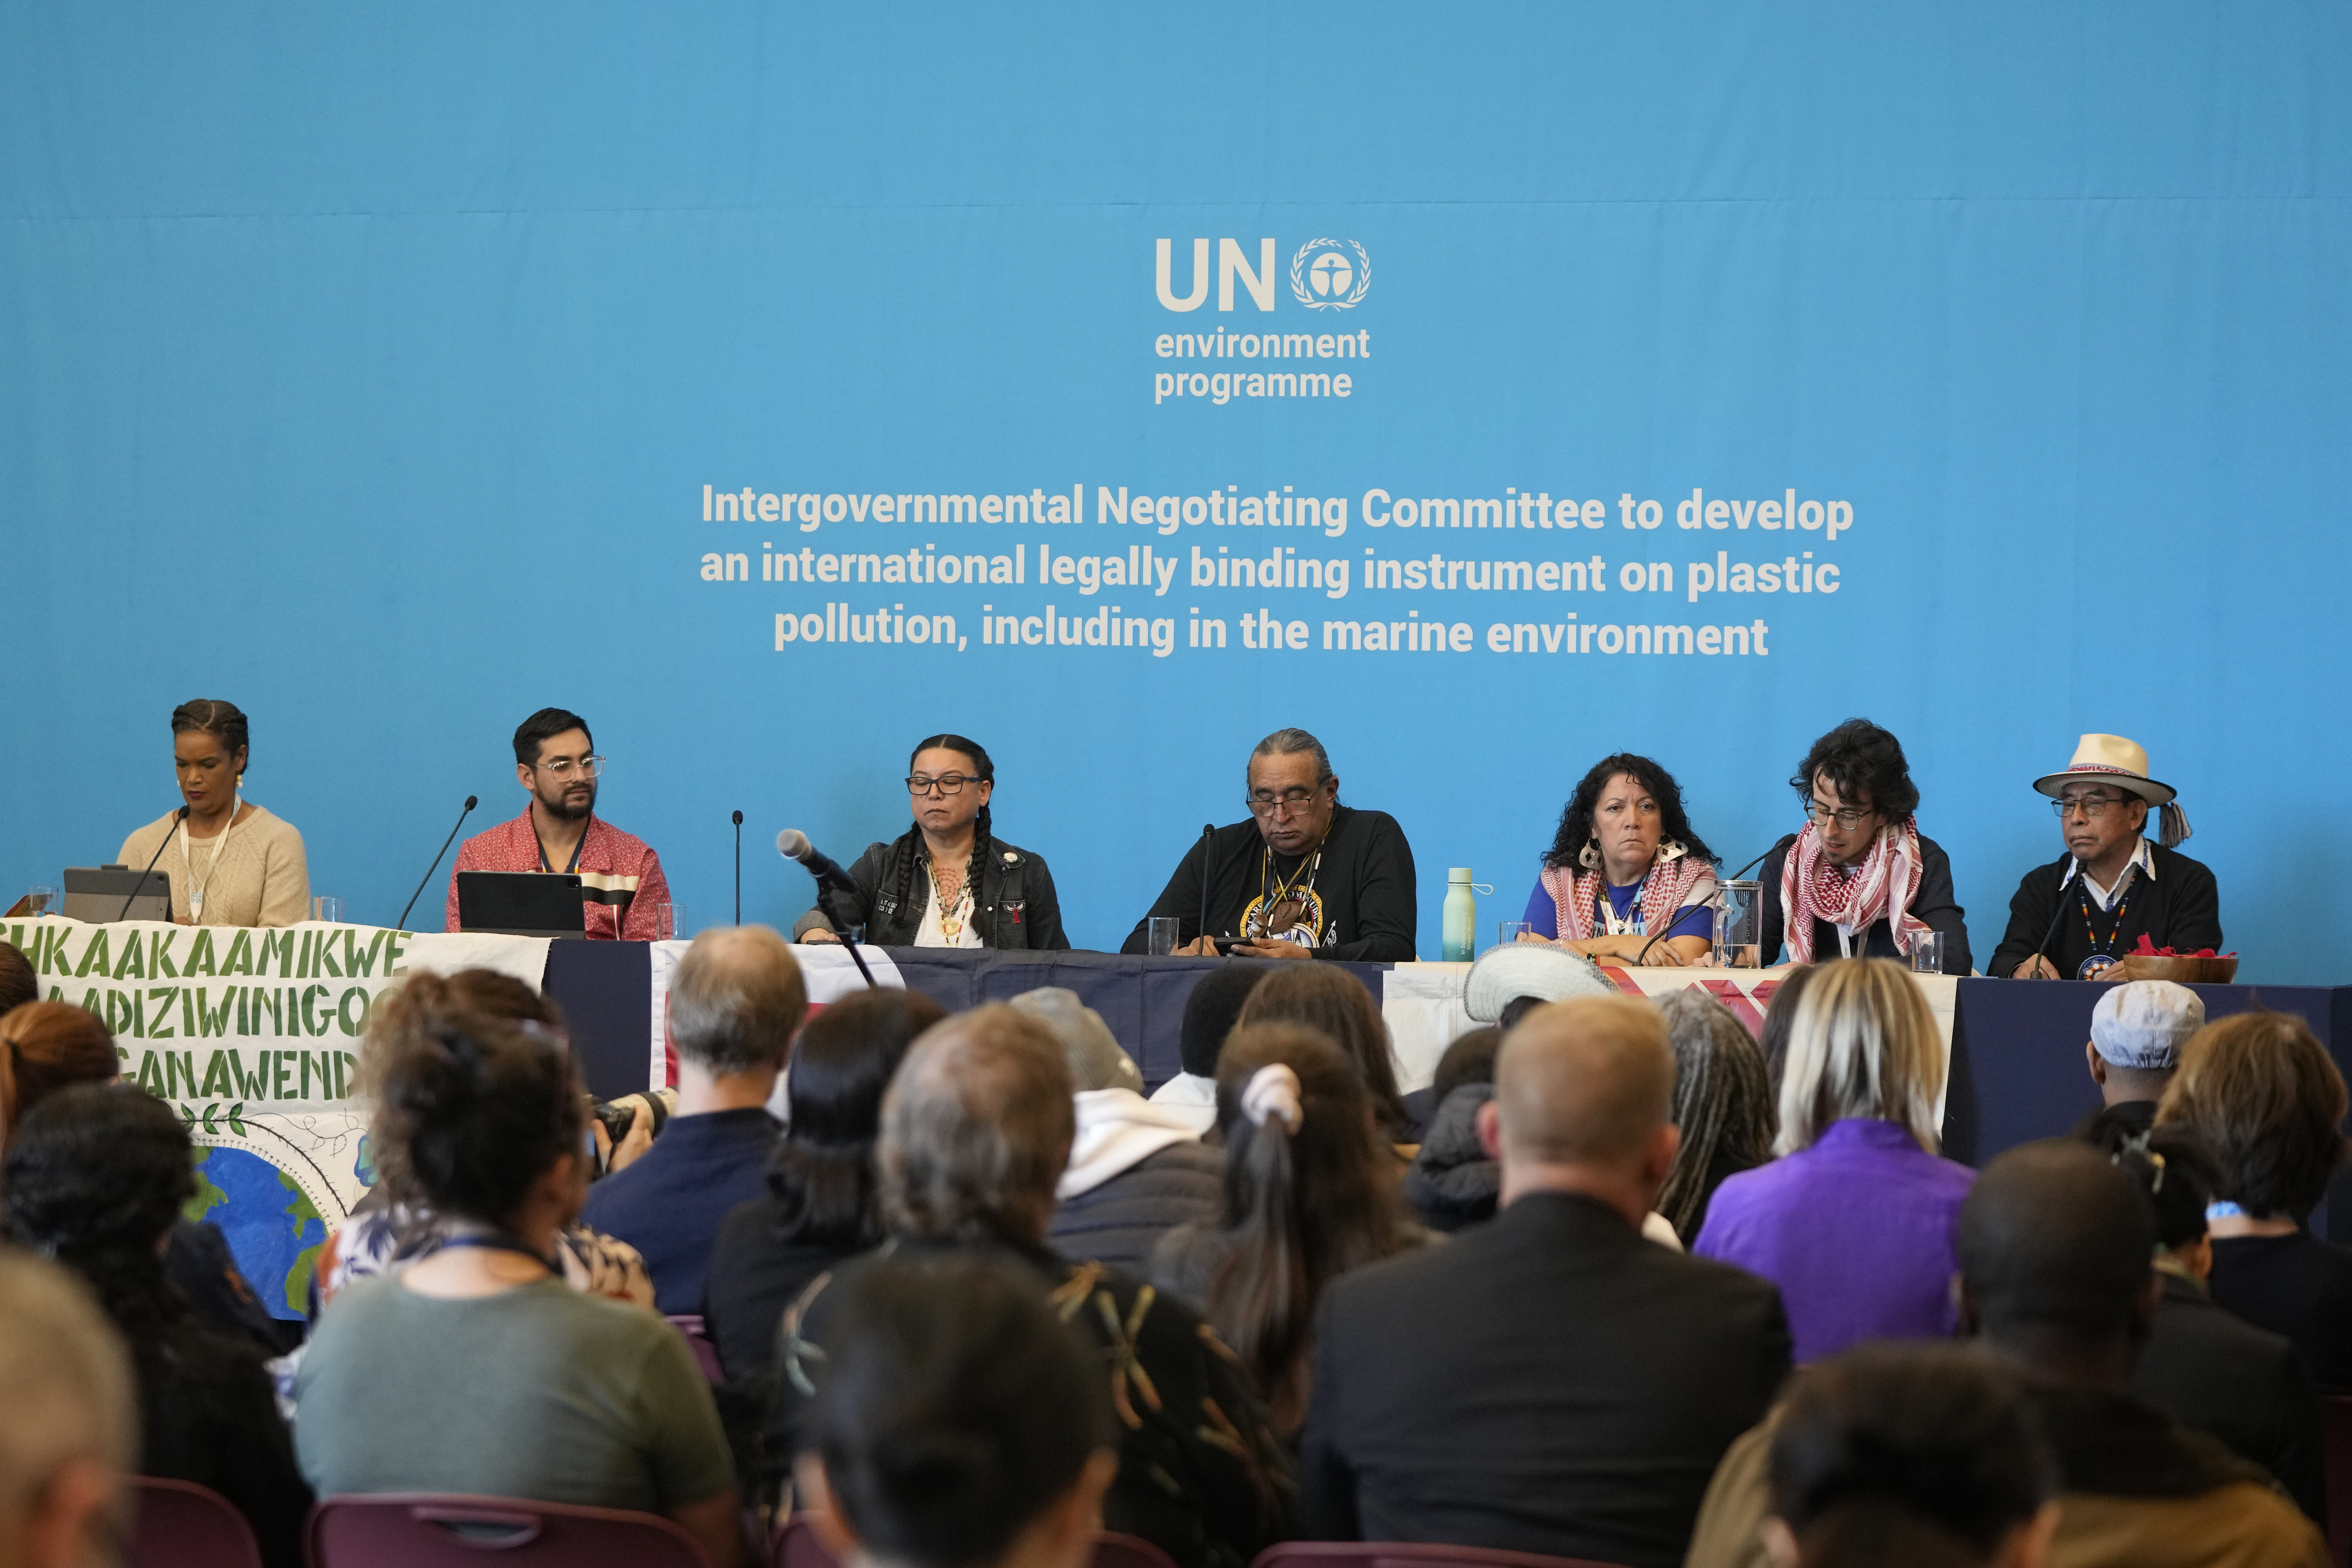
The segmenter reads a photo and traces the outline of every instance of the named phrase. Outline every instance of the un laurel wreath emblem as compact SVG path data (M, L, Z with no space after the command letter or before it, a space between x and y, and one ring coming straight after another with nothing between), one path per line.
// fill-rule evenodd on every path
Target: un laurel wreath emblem
M1367 252L1359 242L1319 237L1305 243L1295 255L1289 268L1289 279L1295 297L1310 310L1353 307L1363 300L1368 290L1371 270Z

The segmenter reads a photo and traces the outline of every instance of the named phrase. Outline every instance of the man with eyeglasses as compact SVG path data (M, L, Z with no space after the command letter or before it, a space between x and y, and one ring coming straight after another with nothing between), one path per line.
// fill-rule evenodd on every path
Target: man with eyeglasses
M529 796L526 809L519 817L473 837L462 844L453 870L446 909L446 930L459 931L457 871L563 872L581 877L586 937L593 940L651 941L656 937L656 911L671 898L658 858L647 844L593 816L604 758L595 754L586 721L567 710L548 707L527 718L513 736L519 782Z
M2206 866L2173 850L2191 831L2172 787L2151 779L2144 748L2119 735L2084 734L2069 767L2034 781L2034 789L2053 798L2065 848L2057 859L2026 873L2011 900L2010 923L1989 968L1995 977L2095 979L2135 949L2144 934L2154 946L2189 953L2222 945L2216 878ZM2151 805L2160 812L2159 839L2153 846L2142 836Z
M1320 742L1302 729L1279 729L1257 744L1247 763L1245 784L1249 820L1213 830L1196 840L1154 905L1122 945L1124 953L1146 952L1150 920L1172 917L1181 921L1179 955L1213 956L1222 952L1265 959L1325 958L1370 962L1410 962L1416 954L1416 882L1412 850L1400 826L1388 814L1339 805L1339 784Z

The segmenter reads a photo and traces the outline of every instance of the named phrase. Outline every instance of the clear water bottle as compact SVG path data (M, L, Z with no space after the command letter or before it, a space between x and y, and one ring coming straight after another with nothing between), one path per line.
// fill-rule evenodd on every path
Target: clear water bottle
M1443 908L1442 961L1470 963L1475 957L1476 921L1475 894L1471 868L1449 868L1448 887Z

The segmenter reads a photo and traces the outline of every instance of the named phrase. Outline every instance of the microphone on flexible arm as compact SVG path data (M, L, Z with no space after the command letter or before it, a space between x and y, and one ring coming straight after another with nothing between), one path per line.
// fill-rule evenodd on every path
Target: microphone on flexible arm
M184 803L172 814L173 827L167 831L150 861L131 888L117 918L118 922L126 919L131 903L143 885L147 875L151 873L164 849L170 843L173 834L187 816L190 808ZM167 919L169 913L167 898Z
M734 837L734 924L740 926L740 859L742 812L739 809L732 812L732 820L735 831Z
M1213 879L1213 833L1216 825L1205 822L1202 832L1202 902L1199 935L1203 940L1209 939Z
M478 796L470 795L465 800L460 815L415 890L395 923L394 930L405 930L407 917L456 837L467 816L478 804Z
M827 891L844 889L856 893L856 884L838 864L814 848L805 835L797 829L786 828L779 833L774 843L779 854L798 863L818 881L817 910L826 921L829 928L847 949L862 977L872 990L880 988L862 955L827 901Z
M2065 912L2064 895L2067 889L2083 873L2082 863L2077 859L2072 859L2072 871L2058 886L2054 912L2051 923L2032 956L2048 958L2047 948L2057 931Z

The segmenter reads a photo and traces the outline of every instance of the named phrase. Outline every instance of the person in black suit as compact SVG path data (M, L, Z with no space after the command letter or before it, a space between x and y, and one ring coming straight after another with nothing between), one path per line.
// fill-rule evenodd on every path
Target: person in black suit
M1330 1289L1319 1316L1301 1463L1303 1535L1310 1539L1436 1542L1594 1559L1642 1568L1677 1568L1712 1470L1732 1440L1763 1415L1790 1366L1790 1337L1777 1290L1763 1279L1643 1240L1639 1230L1672 1165L1679 1137L1668 1119L1675 1069L1662 1016L1650 1004L1622 997L1581 997L1537 1008L1507 1037L1498 1059L1496 1100L1480 1110L1480 1136L1503 1165L1499 1216L1450 1241L1341 1277Z
M1908 962L1910 936L1924 931L1943 932L1942 973L1966 975L1972 972L1964 909L1958 905L1948 856L1936 842L1919 834L1914 815L1921 798L1896 736L1866 720L1853 718L1817 740L1790 782L1805 804L1808 822L1800 833L1784 837L1767 853L1759 873L1761 925L1759 962L1769 966L1785 941L1790 963L1803 964L1838 956L1885 957Z

